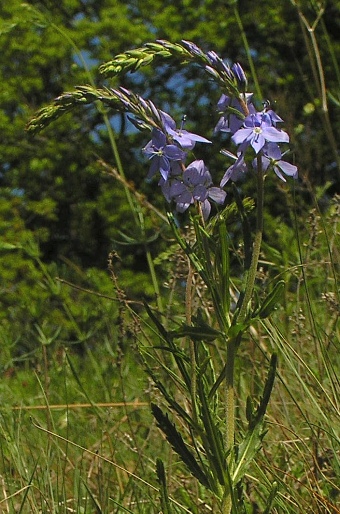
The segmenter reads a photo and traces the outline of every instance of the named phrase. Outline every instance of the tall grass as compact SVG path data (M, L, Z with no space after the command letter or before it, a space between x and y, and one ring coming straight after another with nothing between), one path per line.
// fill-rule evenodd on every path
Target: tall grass
M162 456L168 463L169 496L184 507L174 511L185 512L188 495L196 494L199 512L209 512L207 497L199 488L193 491L191 478L184 470L178 475L179 464L175 455L171 457L153 421L148 408L149 402L157 400L158 394L144 374L140 361L133 349L140 334L142 320L134 321L136 325L124 343L124 350L108 340L99 341L96 348L85 347L84 356L69 350L40 347L34 370L29 366L6 370L1 381L1 491L0 508L2 512L142 512L158 512L158 488L155 478L155 456ZM311 210L309 223L313 230L300 231L297 238L294 228L278 228L278 235L285 241L295 238L300 244L286 247L286 254L276 252L274 248L265 248L263 255L263 275L270 280L273 274L285 274L287 286L285 305L278 308L271 320L265 320L252 329L241 356L242 362L237 396L240 403L244 403L250 377L255 397L263 378L263 362L270 349L279 353L278 379L275 385L266 420L268 431L263 444L263 448L248 474L246 492L254 512L261 512L271 484L275 481L279 487L274 513L339 513L340 490L339 419L340 394L338 370L340 365L339 302L337 284L340 225L339 201L336 197L325 215ZM241 416L237 421L241 431L245 421ZM263 503L256 484L262 484ZM3 344L14 345L7 337Z
M161 403L161 395L144 372L156 331L137 305L129 302L111 266L112 298L105 297L100 314L107 323L107 335L101 330L99 340L89 339L63 296L60 303L73 325L81 353L72 347L56 344L49 327L37 326L34 365L29 361L18 364L11 357L17 341L15 336L5 327L0 334L3 348L3 376L0 386L1 407L0 416L0 511L24 513L159 513L159 498L163 492L156 480L156 469L162 474L155 457L161 457L166 464L164 481L168 485L163 500L163 512L194 512L214 512L214 498L195 482L158 430L149 410L150 402ZM313 192L314 207L300 216L297 191L294 198L290 223L284 224L267 216L269 238L262 247L256 292L261 297L262 286L281 278L285 280L284 299L270 319L258 320L244 336L236 370L236 424L239 435L245 431L247 422L243 413L249 391L260 402L268 354L278 353L277 378L265 420L268 431L263 441L263 449L252 462L247 472L243 493L248 500L247 512L334 514L340 512L340 397L339 370L340 366L339 285L340 201L335 196L321 212L317 196ZM176 320L176 307L185 300L182 282L188 271L185 253L172 247L154 263L148 258L153 285L158 297L157 308L167 323ZM206 286L194 275L193 284L201 306L208 316L211 305ZM42 268L48 287L69 288L69 284L57 281L35 255L30 256ZM158 287L157 262L166 263L167 278L163 290ZM316 70L321 98L325 101L321 69ZM143 228L142 205L137 205L136 218ZM160 290L167 297L166 311L159 299ZM111 302L115 306L113 323L109 323ZM129 205L136 205L126 184ZM100 297L104 292L99 290L84 292ZM230 282L236 285L239 278L235 272ZM221 359L221 349L217 348L215 360ZM186 401L178 390L176 400ZM334 149L334 136L330 134L330 143ZM169 373L167 387L172 387ZM318 54L313 54L319 66ZM325 124L329 127L325 110ZM303 13L298 12L304 24Z

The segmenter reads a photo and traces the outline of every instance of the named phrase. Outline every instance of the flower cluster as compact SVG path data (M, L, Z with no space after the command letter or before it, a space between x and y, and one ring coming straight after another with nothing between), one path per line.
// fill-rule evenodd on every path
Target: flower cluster
M218 109L222 114L214 130L214 134L220 131L231 133L231 139L238 147L235 155L223 150L222 153L232 158L234 162L226 171L220 183L220 187L224 187L229 180L237 181L251 166L256 172L258 165L259 156L263 171L267 172L270 166L281 180L286 181L282 173L297 179L297 167L283 160L283 155L280 148L279 143L289 143L289 137L287 133L277 127L277 124L284 122L266 103L263 110L257 112L252 102L252 93L246 93L237 99L223 94L218 103ZM250 147L257 157L249 164L246 160L246 152Z
M160 111L162 123L162 128L152 128L152 138L143 149L144 153L151 161L148 179L152 178L158 171L161 176L159 183L164 196L168 202L175 202L177 212L184 212L192 203L199 202L204 219L208 219L211 209L210 199L223 205L226 195L222 188L213 186L212 178L208 169L202 160L195 160L186 166L185 161L188 151L192 150L197 142L204 143L211 143L206 138L184 130L182 125L178 130L175 122L167 113Z
M253 94L246 92L247 82L246 75L238 62L229 67L215 52L205 53L194 44L184 41L185 45L193 55L198 57L205 62L204 66L207 72L225 83L228 94L223 94L216 105L220 116L213 133L226 132L231 135L231 141L237 146L236 155L223 149L221 153L233 159L233 164L226 170L218 187L214 187L210 172L202 160L195 160L186 166L185 162L188 154L197 143L212 143L208 139L183 129L184 119L180 128L176 128L176 122L164 111L157 111L158 124L152 128L152 137L142 151L151 161L148 180L160 173L159 184L164 196L169 203L174 202L177 212L183 212L196 202L200 206L204 219L208 219L211 209L211 200L222 206L227 195L223 188L229 180L236 181L252 168L256 172L260 165L266 174L271 168L281 180L285 181L284 175L297 178L297 167L284 160L279 143L289 143L289 135L277 126L284 121L266 103L261 111L257 111L253 102Z

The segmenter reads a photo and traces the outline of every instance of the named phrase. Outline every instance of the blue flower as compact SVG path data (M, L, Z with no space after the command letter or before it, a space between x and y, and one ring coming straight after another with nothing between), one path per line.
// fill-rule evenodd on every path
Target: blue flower
M282 174L282 172L286 175L292 177L296 179L298 175L298 170L297 166L291 164L281 159L283 156L279 147L276 143L267 143L262 150L263 154L261 158L263 170L266 171L271 166L278 177L285 182L287 181ZM256 158L253 163L254 167L258 167L257 166Z
M212 186L212 179L207 167L202 160L195 160L185 170L182 176L177 176L170 180L170 186L167 192L169 198L175 201L177 212L184 212L192 204L196 201L200 201L204 219L207 219L211 210L210 199L221 205L224 201L227 194L220 188ZM167 187L164 183L162 187Z
M275 120L273 111L270 112L258 112L255 114L251 114L244 119L243 128L240 128L232 137L233 142L237 145L241 144L243 149L250 145L251 145L257 155L261 150L266 142L289 142L289 137L287 133L276 128L273 124L277 121L283 121L278 116L279 120Z
M224 113L220 118L214 130L214 134L220 131L229 133L233 134L239 130L242 126L244 122L245 117L238 99L234 97L232 97L222 94L219 100L217 105L218 111ZM250 113L254 113L256 112L255 108L251 102L253 94L251 93L245 93L244 98L247 105ZM234 111L238 111L241 115L237 115Z
M202 58L206 58L206 56L202 50L194 43L190 41L184 40L182 40L183 45L189 50L191 54Z
M143 152L148 156L151 161L150 169L147 178L150 179L159 171L162 177L166 180L168 177L170 170L170 161L183 161L187 154L176 145L172 144L167 144L167 139L165 134L155 127L152 131L152 140L144 147Z
M164 129L167 134L175 141L180 144L181 147L186 150L192 150L194 147L196 142L209 143L212 142L203 137L185 130L181 127L180 129L176 129L176 124L172 117L166 113L161 111L161 115Z
M206 70L214 76L216 77L216 70L218 70L228 81L232 81L234 77L234 75L231 70L230 66L223 61L219 55L214 51L208 51L206 55L206 56L209 60L212 66L205 66Z
M245 73L243 69L239 63L234 63L231 68L232 71L240 88L244 91L247 86L247 79Z
M228 168L222 178L220 183L220 187L224 187L229 180L236 181L243 177L248 170L247 165L244 160L244 155L241 151L237 156L228 151L222 150L221 152L222 154L232 158L235 162Z

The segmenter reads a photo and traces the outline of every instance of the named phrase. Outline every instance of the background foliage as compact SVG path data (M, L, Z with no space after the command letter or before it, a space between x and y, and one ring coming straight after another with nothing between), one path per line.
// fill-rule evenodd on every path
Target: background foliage
M32 140L25 132L25 124L34 113L64 91L85 83L103 84L97 66L125 50L162 38L175 42L185 38L240 63L251 72L258 102L268 98L283 118L291 139L300 178L293 196L285 185L269 180L267 186L263 281L283 273L287 283L284 303L272 325L259 326L244 357L246 365L240 376L240 395L242 399L242 374L252 373L255 391L259 380L253 364L261 361L261 345L276 344L281 350L281 373L284 386L278 388L270 422L280 427L268 441L262 470L276 457L278 481L286 487L287 512L309 512L338 512L339 458L335 427L339 414L339 385L336 372L339 366L338 290L339 252L339 203L335 194L340 192L339 154L340 74L336 56L340 53L339 1L266 1L261 2L185 1L176 4L166 1L65 0L24 2L13 0L0 6L1 87L0 94L0 281L1 403L8 409L1 414L2 440L11 444L2 448L2 475L12 512L27 508L25 487L39 478L28 512L44 507L47 513L75 498L72 509L93 509L93 489L104 513L116 508L108 495L137 512L156 512L156 495L151 491L147 510L143 510L146 490L132 484L128 474L80 450L47 438L40 459L34 457L37 429L32 426L25 410L11 410L15 406L131 401L142 394L144 402L157 393L145 381L140 364L135 355L136 323L122 309L115 281L135 300L155 298L148 272L147 252L154 258L164 292L169 290L166 282L171 275L179 291L175 301L180 301L181 261L173 253L165 222L141 203L146 222L142 232L136 229L135 216L122 186L103 164L124 169L127 181L162 211L162 205L152 186L144 181L148 164L142 162L140 149L147 142L123 116L103 112L101 107L82 109L62 118ZM132 472L141 465L140 476L152 477L154 455L146 445L154 430L147 409L124 407L124 414L98 408L93 411L42 411L33 418L48 428L105 455ZM188 116L188 128L208 136L216 120L217 91L207 92L196 69L175 71L170 65L126 75L120 84L153 99L161 109L170 106L173 117ZM173 492L185 504L186 490L184 484L173 484ZM215 156L210 168L224 172L221 156ZM107 268L108 255L117 252L113 258L114 280ZM115 453L122 439L126 453ZM290 382L295 384L294 396L287 388ZM46 501L53 487L56 497ZM322 61L322 70L318 65L316 49ZM302 491L297 501L296 488ZM254 513L261 508L254 503ZM88 424L93 430L89 439Z

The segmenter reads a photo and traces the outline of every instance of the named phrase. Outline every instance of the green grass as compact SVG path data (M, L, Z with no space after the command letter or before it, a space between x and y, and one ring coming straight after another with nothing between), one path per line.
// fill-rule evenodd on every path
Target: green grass
M185 512L190 499L195 495L198 512L211 512L211 499L196 485L166 445L150 414L149 401L159 401L158 394L144 372L136 349L137 339L141 337L140 327L126 316L124 338L116 335L120 329L114 321L108 335L94 344L83 343L81 353L77 346L67 348L54 342L49 345L38 344L34 357L3 370L0 388L1 405L0 420L0 512L29 513L124 513L157 513L159 509L155 462L159 456L165 460L170 495L182 508L173 504L174 512ZM300 233L300 243L287 254L270 252L269 248L263 253L263 278L269 280L276 275L285 276L287 287L284 304L276 310L270 321L266 320L253 327L243 342L238 365L238 401L241 406L250 390L256 398L262 382L267 356L277 350L279 357L278 374L266 419L268 431L263 446L247 477L245 492L253 512L262 512L274 481L278 484L278 492L272 513L336 513L340 511L339 477L340 473L340 390L339 385L340 351L339 302L337 284L339 268L338 249L340 220L338 204L334 204L322 218L313 211L316 235ZM14 345L6 335L7 352L7 357ZM241 417L238 421L240 431L245 422Z

